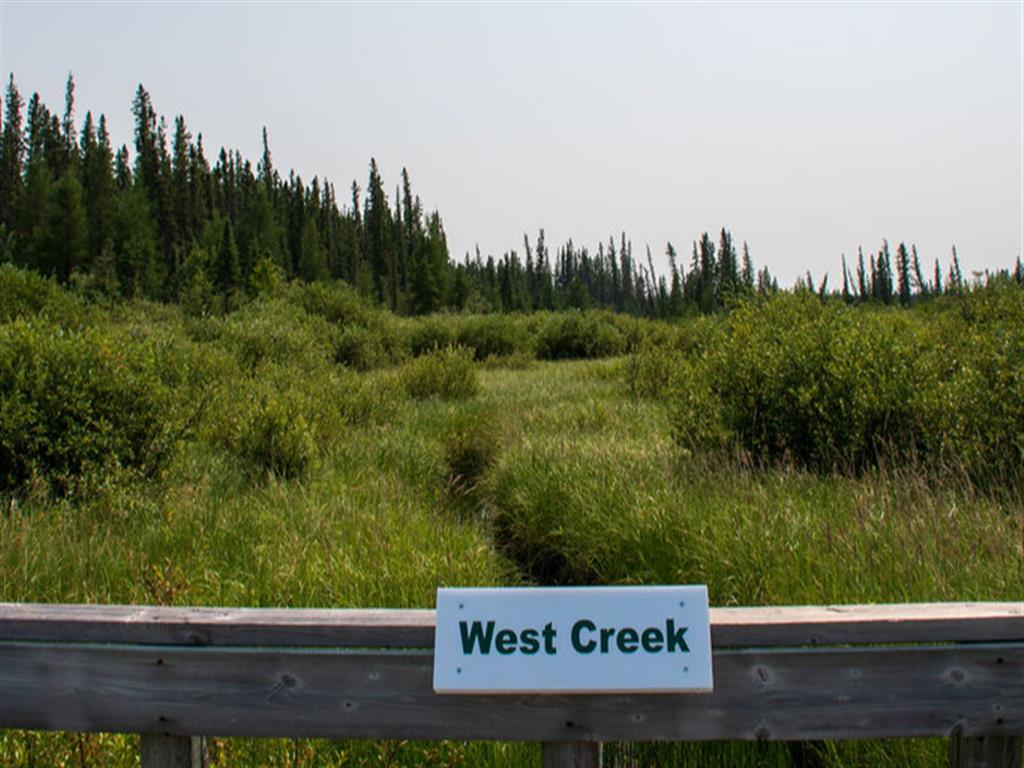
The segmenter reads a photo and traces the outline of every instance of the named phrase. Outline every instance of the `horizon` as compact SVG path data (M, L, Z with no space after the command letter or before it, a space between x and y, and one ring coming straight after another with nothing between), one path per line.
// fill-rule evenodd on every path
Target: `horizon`
M945 273L955 244L964 274L1013 267L1024 242L1024 101L1024 12L1019 4L855 6L565 6L301 6L282 14L278 4L145 5L6 2L0 5L0 72L11 74L26 100L35 91L49 107L62 110L67 72L75 74L77 126L87 111L106 115L114 145L132 145L131 98L141 82L169 122L181 113L193 135L202 134L211 160L222 145L256 163L265 125L276 167L346 187L355 179L362 189L371 156L392 191L404 166L426 208L440 211L454 262L479 246L483 256L522 251L522 239L544 229L549 244L573 243L591 250L624 231L639 259L649 246L660 273L666 271L665 244L671 242L685 263L691 241L724 228L786 287L808 271L835 284L843 254L851 264L859 246L874 254L884 242L916 244L924 265L940 260ZM638 31L670 43L681 25L708 32L677 50L639 44ZM45 41L22 30L45 17L52 33ZM159 41L124 33L158 24L164 32ZM129 53L111 66L102 54L115 41ZM191 37L193 45L183 63L168 55ZM607 42L620 43L609 60L584 54L607 50ZM428 32L465 55L423 41ZM309 56L298 69L286 53ZM279 58L258 49L278 42ZM338 52L336 60L316 47L319 42ZM63 6L59 24L52 23L53 6ZM359 105L338 113L335 101ZM381 44L381 26L394 36ZM709 109L687 111L688 101Z

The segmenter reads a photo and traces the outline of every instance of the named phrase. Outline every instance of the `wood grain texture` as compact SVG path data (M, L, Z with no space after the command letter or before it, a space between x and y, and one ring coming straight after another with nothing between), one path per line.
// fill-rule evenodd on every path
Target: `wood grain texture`
M140 748L141 768L208 768L208 754L206 740L202 737L179 736L162 734L142 734Z
M994 736L962 737L958 735L950 740L950 768L1019 768L1022 764L1022 736Z
M320 647L433 647L434 610L390 610L284 609L28 604L0 603L0 640L34 640L39 641L238 646L255 645Z
M721 650L714 653L715 692L708 694L628 696L439 696L432 691L432 654L421 651L364 651L104 646L0 642L0 728L282 737L476 739L549 741L736 740L797 740L934 736L1015 736L1024 731L1024 642L907 647Z
M546 742L541 745L542 757L541 762L542 768L601 768L601 745L596 742L589 742L573 741L571 742Z
M396 610L193 608L0 603L0 641L15 640L183 645L420 648L433 648L435 615L433 610ZM715 647L760 647L870 643L939 642L994 642L1024 640L1024 603L939 603L935 604L799 607L711 608L712 638Z

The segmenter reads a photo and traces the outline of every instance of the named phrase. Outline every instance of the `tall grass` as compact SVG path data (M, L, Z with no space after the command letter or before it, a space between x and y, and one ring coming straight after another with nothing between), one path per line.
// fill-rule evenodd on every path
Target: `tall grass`
M760 460L729 413L786 372L830 370L833 384L847 374L833 364L859 365L895 381L905 374L849 360L859 350L885 349L877 337L838 355L837 337L809 343L798 361L761 339L760 310L678 326L610 317L441 317L408 323L368 307L345 288L291 286L223 318L185 318L178 309L137 303L102 309L78 303L47 283L0 270L0 293L19 297L19 310L0 321L0 334L48 327L37 347L96 338L80 352L103 360L105 346L126 338L129 350L172 350L141 365L176 407L203 402L201 414L154 474L118 471L116 461L72 469L88 479L74 495L11 480L0 513L0 600L265 606L428 607L441 585L708 583L713 605L1020 599L1024 591L1021 484L982 476L967 467L1016 440L1020 350L1018 293L936 308L918 317L832 318L836 328L877 322L914 340L941 333L954 352L908 363L939 374L929 393L947 405L920 407L946 420L921 427L979 448L956 473L926 455L878 453L852 473L838 463L806 461L791 442L769 461ZM215 742L215 765L534 765L536 745L223 739ZM0 764L131 765L136 745L132 737L0 732ZM792 757L785 745L608 745L608 765L788 765ZM828 743L815 748L823 765L935 765L944 749L940 741ZM563 350L592 332L633 353L629 358L508 364L532 357L544 324ZM454 342L470 344L473 357L505 361L477 368L467 353L449 351ZM779 306L778 312L816 317L832 308ZM450 373L473 397L443 397ZM31 357L3 350L12 372ZM722 370L739 378L730 394Z

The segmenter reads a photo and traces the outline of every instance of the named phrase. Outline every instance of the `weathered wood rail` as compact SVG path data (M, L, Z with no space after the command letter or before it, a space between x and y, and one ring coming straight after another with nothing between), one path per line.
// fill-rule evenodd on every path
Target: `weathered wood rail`
M203 761L202 736L529 740L544 742L544 765L596 765L601 741L800 740L949 736L952 766L1019 768L1024 727L1024 603L992 603L711 609L715 691L709 694L439 696L432 691L433 611L179 608L0 603L0 728L141 733L143 767L196 765Z

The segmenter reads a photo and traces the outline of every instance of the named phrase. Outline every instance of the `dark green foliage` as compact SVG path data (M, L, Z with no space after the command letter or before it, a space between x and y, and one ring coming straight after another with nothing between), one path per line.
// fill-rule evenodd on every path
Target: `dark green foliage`
M724 448L731 440L758 460L790 461L824 470L859 470L887 460L964 473L982 484L1011 485L1020 482L1024 458L1024 301L1020 287L1008 280L941 306L939 316L926 322L914 314L849 309L840 304L824 304L812 294L783 295L744 306L731 314L714 343L701 356L666 364L649 377L639 360L629 371L633 388L642 393L669 390L673 406L673 429L677 442L689 449Z
M74 269L89 266L87 262L88 246L88 226L82 199L82 188L75 176L67 172L53 188L42 252L36 266L46 274L55 275L61 283L67 283Z
M31 482L42 482L56 492L67 493L83 475L128 469L151 475L162 467L199 408L199 402L182 395L191 362L182 346L158 340L137 340L124 335L96 329L70 333L48 323L17 321L0 326L0 488L9 493Z
M224 219L222 227L219 245L216 251L216 258L212 275L214 286L221 295L226 296L241 286L241 273L238 249L230 219Z
M467 317L459 321L455 336L457 344L472 350L476 360L484 360L489 357L503 357L526 349L528 342L525 332L514 316L504 316L492 315L486 316Z
M315 462L318 454L317 446L305 415L295 401L280 393L261 392L243 406L243 413L232 446L241 458L252 466L269 473L286 478L294 478L305 474Z
M344 328L340 335L336 346L335 355L335 361L358 371L367 371L391 364L394 360L379 335L369 328L362 326L353 325Z
M432 316L415 323L410 332L409 339L411 355L418 356L439 349L454 345L454 334L451 319Z
M103 115L96 125L87 111L80 133L74 127L74 81L69 76L63 115L52 114L35 93L25 107L12 79L9 83L0 148L0 257L53 275L66 284L78 273L92 274L97 283L89 288L96 295L178 300L184 294L189 311L214 312L235 308L267 281L267 262L275 264L284 278L308 281L345 280L374 303L403 314L425 314L448 310L480 313L599 308L664 320L719 313L746 297L775 293L779 287L765 267L756 273L746 241L741 256L729 229L721 228L717 243L706 231L694 242L690 265L679 264L674 246L667 244L670 276L658 275L649 248L646 261L635 257L625 232L591 251L570 241L551 251L541 230L533 243L524 235L524 259L514 249L497 256L478 253L459 264L451 263L444 226L438 211L428 213L412 188L407 170L402 170L400 191L390 203L381 171L372 158L364 200L353 181L350 207L340 207L333 184L316 176L309 185L292 172L284 179L272 165L265 128L262 158L255 164L222 147L213 166L206 159L201 134L194 139L182 116L175 117L172 131L141 84L132 103L135 154L111 146ZM884 241L880 252L858 263L856 292L844 261L842 278L830 292L828 274L804 286L825 298L842 296L843 301L909 305L942 292L941 270L926 284L915 246L900 245L893 260ZM209 299L197 299L195 261L181 274L197 241L206 250L205 276L215 291ZM954 248L945 290L956 294L972 287L963 277Z
M301 253L299 261L299 275L304 281L309 282L326 280L328 276L327 253L321 241L320 235L313 220L309 218L304 225L301 243Z
M22 132L22 117L23 101L11 74L4 99L4 117L2 133L0 133L0 226L4 227L6 232L13 232L17 222L17 214L22 186L21 180L24 151Z
M480 386L472 352L461 347L443 347L427 353L407 363L401 373L401 380L407 393L415 399L423 399L433 397L444 399L467 399L477 394Z
M306 370L315 370L332 362L339 339L339 331L321 317L307 314L282 300L267 300L254 302L222 319L208 319L199 333L207 340L217 340L221 346L230 352L244 371L254 371L264 364L293 365Z
M601 314L589 312L585 313L567 312L568 313L551 315L544 319L537 330L536 343L536 353L538 358L551 360L579 358L596 358L613 356L621 354L625 351L625 340L622 333Z
M60 288L53 280L49 280L32 271L18 269L9 265L0 265L0 324L17 319L27 319L39 318L64 328L77 329L93 322L97 314L94 309L72 294Z

